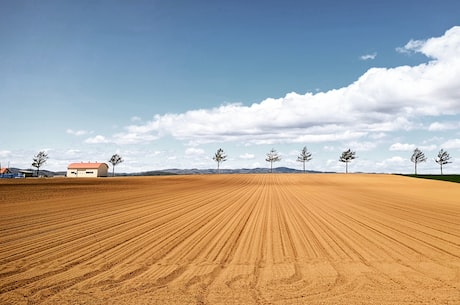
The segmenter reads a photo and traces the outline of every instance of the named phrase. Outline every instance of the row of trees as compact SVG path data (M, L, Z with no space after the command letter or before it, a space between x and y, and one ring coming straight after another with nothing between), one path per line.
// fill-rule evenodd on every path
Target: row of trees
M306 146L304 146L297 158L297 161L303 163L303 170L305 173L305 164L311 160L312 160L312 154L308 150ZM266 155L265 161L270 162L270 173L273 169L273 163L276 162L281 161L281 157L273 147ZM339 159L339 161L346 163L346 171L348 174L348 163L355 159L355 154L357 154L349 149L346 151L344 151ZM227 160L227 156L224 152L222 148L219 148L213 157L213 160L217 162L217 168L219 174L220 172L220 164Z
M434 161L439 164L441 171L441 176L443 173L443 166L451 162L452 164L450 155L445 150L441 149ZM346 167L346 173L348 173L348 163L349 163L356 158L356 152L350 149L346 149L348 150L342 152L341 156L339 157L339 161L345 163ZM424 154L420 149L416 148L413 153L411 157L411 161L415 164L415 173L417 176L417 164L426 161L426 158ZM297 158L297 161L303 163L303 170L305 173L305 164L311 160L312 160L312 154L308 150L306 146L304 146ZM273 169L273 163L276 162L281 161L281 157L273 147L266 155L266 161L270 163L270 173ZM224 152L222 148L219 148L213 157L217 164L218 173L220 173L220 164L227 160L227 156Z
M273 169L273 163L276 162L281 161L281 157L273 147L266 155L265 161L270 162L270 174ZM311 160L312 160L312 154L308 150L305 145L296 160L303 163L303 170L305 173L305 164ZM217 169L220 174L220 164L228 159L224 152L222 148L219 148L213 157L213 159L218 163ZM352 161L355 157L355 153L349 149L347 151L343 152L339 160L346 163L346 171L348 174L348 163Z
M448 152L441 149L435 159L435 162L439 164L440 166L441 175L443 175L443 165L445 165L451 163L451 157ZM420 149L416 148L413 153L411 157L411 162L415 163L414 164L414 172L416 176L417 174L417 164L423 162L425 162L427 159L424 154Z
M40 151L38 154L33 157L33 159L32 166L36 168L37 168L37 176L39 176L39 171L42 166L47 162L48 158L48 154L44 151ZM124 161L120 155L116 154L115 154L107 161L112 164L112 176L114 176L114 174L115 166L123 162Z
M41 151L36 155L34 156L32 166L37 168L37 176L39 176L39 169L45 164L48 159L48 155L45 151ZM443 165L451 163L451 157L447 151L441 149L434 161L440 165L441 175L443 174ZM414 171L417 176L417 165L422 162L426 162L427 159L424 154L420 149L416 148L411 156L411 160L414 164ZM349 163L356 158L356 152L350 149L343 151L338 161L345 163L346 167L346 173L348 173L348 163ZM308 150L306 146L304 146L297 158L297 161L303 163L303 170L305 173L305 168L306 162L312 161L312 154ZM270 173L273 169L273 163L281 161L281 157L273 147L266 155L265 160L270 163ZM222 148L219 148L213 157L213 160L217 162L217 170L220 174L220 165L227 160L227 156ZM114 154L108 161L112 166L112 176L114 176L115 166L123 162L123 158L119 154Z

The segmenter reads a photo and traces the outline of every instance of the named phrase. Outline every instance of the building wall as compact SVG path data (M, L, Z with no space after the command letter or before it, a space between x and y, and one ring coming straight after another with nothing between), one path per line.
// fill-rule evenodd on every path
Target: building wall
M98 177L107 177L108 175L108 166L102 165L99 168L98 173Z
M67 177L95 177L107 177L108 169L109 168L103 165L96 169L92 169L94 168L88 169L68 169L67 172Z

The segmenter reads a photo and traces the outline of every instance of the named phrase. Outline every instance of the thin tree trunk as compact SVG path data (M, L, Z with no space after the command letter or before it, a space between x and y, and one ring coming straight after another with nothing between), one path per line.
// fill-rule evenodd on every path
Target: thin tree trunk
M415 169L415 175L417 175L417 162L414 163Z
M218 166L217 171L219 175L220 173L220 163L218 160L217 164L218 162Z
M112 173L112 177L114 177L114 170L115 166L113 166Z
M305 174L305 161L303 161L303 171Z
M443 175L442 163L440 164L441 170L441 175Z
M346 173L348 173L348 162L344 162L346 163Z

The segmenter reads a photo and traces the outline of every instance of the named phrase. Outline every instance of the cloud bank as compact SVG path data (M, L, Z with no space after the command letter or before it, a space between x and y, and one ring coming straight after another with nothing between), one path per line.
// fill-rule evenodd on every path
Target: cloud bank
M154 116L152 120L148 121L127 126L123 132L107 137L100 135L87 139L85 143L102 143L133 144L153 141L162 137L168 136L197 145L206 143L235 141L248 144L303 143L337 141L355 141L366 136L375 137L389 131L408 130L417 127L417 118L460 114L460 27L456 26L446 31L444 35L426 40L411 40L403 47L398 48L399 53L421 53L428 58L427 62L416 66L401 66L393 68L372 68L347 87L325 92L300 94L292 92L281 98L268 98L260 102L248 106L241 104L227 104L211 109L198 109L180 113L170 113ZM432 129L448 128L452 125L434 125L428 127ZM395 145L391 150L406 150L407 147Z

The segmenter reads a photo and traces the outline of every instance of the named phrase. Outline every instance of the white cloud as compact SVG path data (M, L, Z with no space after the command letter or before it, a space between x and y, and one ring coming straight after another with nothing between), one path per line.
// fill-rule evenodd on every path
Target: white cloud
M400 143L399 142L391 145L389 149L391 151L413 151L416 147L414 144Z
M114 134L112 138L107 140L107 142L111 142L117 144L123 145L124 144L132 144L145 143L153 141L159 138L158 137L158 136L153 135L146 133L148 134L138 133L133 132L131 133L120 133Z
M115 134L108 138L104 136L100 135L94 137L88 138L83 142L90 144L103 144L112 143L120 145L137 144L141 143L145 143L152 142L160 137L147 133L143 132L121 132Z
M383 161L385 161L386 162L399 164L403 163L407 161L408 160L399 156L394 156L389 158Z
M0 158L5 158L10 156L11 155L11 151L7 150L0 150Z
M437 146L433 144L429 145L420 145L418 146L414 144L403 143L399 143L399 142L391 145L389 149L391 151L412 151L416 148L418 148L421 150L433 151L434 150L438 147Z
M381 172L407 172L410 168L410 164L409 157L404 158L400 156L392 156L376 163L375 165L376 167L376 171Z
M385 138L387 135L387 134L383 132L378 132L380 133L375 133L370 135L371 138L376 140Z
M292 92L281 98L269 98L249 106L241 104L226 104L215 108L191 110L183 113L170 113L162 115L155 115L150 121L125 127L125 132L117 134L110 138L93 138L92 142L99 142L109 141L120 144L131 144L149 142L165 136L170 136L179 140L188 141L189 146L217 142L238 142L244 144L311 143L338 141L358 141L365 136L375 139L388 132L420 128L418 123L421 116L458 115L460 111L460 48L460 27L453 27L442 36L424 40L410 41L402 50L421 53L429 57L431 61L413 67L403 66L392 68L371 68L353 83L346 87L325 92L299 94ZM392 150L401 150L395 146Z
M354 141L347 145L353 149L351 150L358 151L369 151L374 149L379 144L376 142L367 142L369 141L361 142Z
M397 50L403 53L419 52L431 58L443 60L446 59L451 60L457 58L458 62L458 54L460 54L460 34L459 36L460 26L455 26L447 31L443 36L439 37L432 38L425 40L411 40L402 48L397 48Z
M109 143L109 142L104 136L100 135L96 135L95 137L89 138L85 140L85 143L92 144L98 144L105 143Z
M246 153L241 155L238 157L241 159L247 160L256 158L255 157L255 155L250 153Z
M185 155L190 156L201 156L205 154L205 151L203 149L192 147L185 149Z
M456 149L460 150L460 139L451 139L441 144L442 148L447 149Z
M440 131L453 130L460 129L460 122L444 122L442 123L438 122L434 122L430 124L428 128L429 131Z
M424 44L425 42L421 40L411 40L403 47L397 47L396 50L397 52L405 54L411 54L417 52L421 52L421 48Z
M65 151L65 155L68 156L74 156L79 155L83 152L77 149L67 149L69 150Z
M433 144L429 145L424 145L420 146L420 149L423 150L431 151L436 150L437 146Z
M141 118L137 116L132 116L130 120L133 122L138 122L143 120Z
M368 60L374 60L376 58L377 54L375 51L374 53L370 54L368 54L360 56L360 59L365 61Z
M68 129L67 128L66 133L77 136L81 136L84 135L89 134L92 132L85 130L78 130Z

